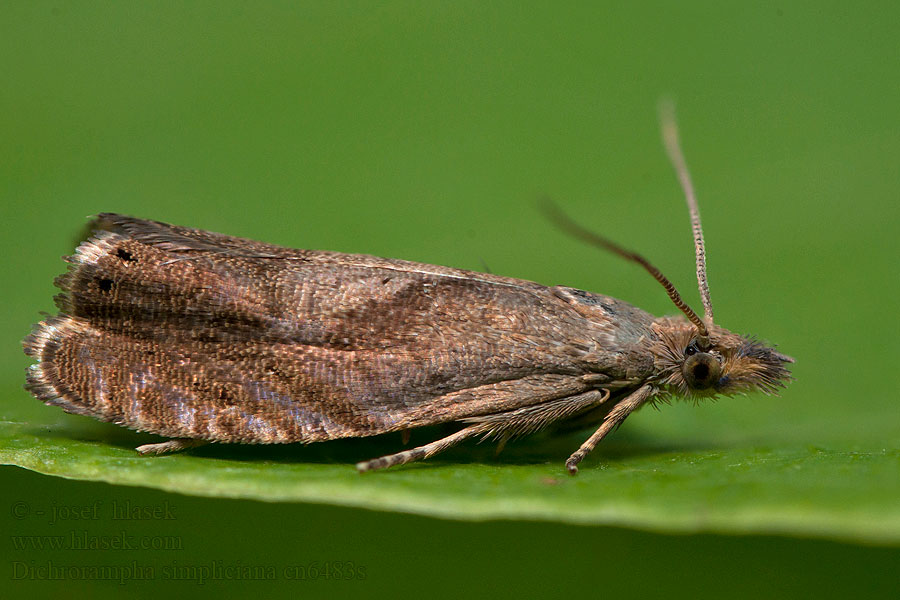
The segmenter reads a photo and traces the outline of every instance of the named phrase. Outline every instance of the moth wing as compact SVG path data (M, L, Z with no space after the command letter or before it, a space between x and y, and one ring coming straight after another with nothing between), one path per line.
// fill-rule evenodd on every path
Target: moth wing
M97 329L86 320L61 315L40 323L25 341L26 351L40 362L30 368L27 387L37 398L70 412L169 437L252 443L310 442L345 437L371 435L516 408L578 393L588 388L579 376L537 375L455 391L431 398L430 402L408 404L392 389L378 390L378 377L371 378L372 385L362 396L338 382L344 377L365 377L354 368L336 361L324 369L328 356L315 356L318 349L251 342L224 345L217 349L191 349Z
M598 371L617 376L616 329L612 313L629 305L601 296L615 305L608 311L531 282L411 262L356 255L290 249L162 223L106 214L98 217L99 232L77 248L69 272L59 278L61 315L40 324L26 342L26 350L41 361L32 371L29 383L35 395L67 410L169 436L239 441L310 441L376 433L509 410L584 391Z

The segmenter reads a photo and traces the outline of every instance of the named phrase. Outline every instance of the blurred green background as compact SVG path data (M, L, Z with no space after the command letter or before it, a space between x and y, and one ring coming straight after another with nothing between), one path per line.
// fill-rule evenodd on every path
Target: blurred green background
M900 518L898 382L898 194L900 190L900 7L892 2L631 3L327 2L66 3L4 2L0 11L0 199L5 307L0 333L0 423L81 423L33 400L21 388L27 363L19 342L42 311L53 311L53 283L89 214L114 211L299 247L369 253L501 274L610 294L660 315L674 312L658 285L637 269L558 234L534 209L536 198L549 194L582 222L647 255L697 307L687 213L659 140L655 106L663 94L676 99L685 150L699 194L706 233L712 294L719 323L735 331L758 334L797 358L794 383L778 398L754 397L641 412L621 431L671 447L729 446L811 449L879 459L878 478L859 481L896 524ZM73 528L52 522L53 509L120 503L173 508L174 520L127 523L127 534L181 539L178 550L63 552L16 547L11 537L0 540L0 580L12 579L14 594L64 592L70 598L171 593L297 593L312 597L360 593L398 597L526 596L538 594L767 597L897 597L900 556L893 541L878 546L800 537L688 535L511 520L474 523L323 505L207 499L142 488L69 481L8 466L0 469L2 531L12 536L80 532L115 536L121 524L108 519ZM351 562L364 567L366 579L285 581L54 581L16 580L13 564L40 567L48 558L63 563L231 564L289 566ZM546 471L555 475L562 465L556 452ZM830 473L835 480L856 475L849 468Z

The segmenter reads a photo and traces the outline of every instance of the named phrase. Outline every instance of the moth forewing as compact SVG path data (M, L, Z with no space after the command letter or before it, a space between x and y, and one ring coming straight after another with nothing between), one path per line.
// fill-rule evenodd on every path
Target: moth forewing
M729 332L713 323L699 214L672 118L663 112L664 140L688 199L697 256L697 275L706 315L701 319L683 300L669 280L643 257L579 226L552 207L550 216L567 231L643 266L660 283L686 318L657 318L623 301L576 289L394 259L286 248L231 236L112 214L101 214L94 223L95 234L77 248L67 273L57 279L59 314L40 322L24 342L25 352L38 361L29 369L26 386L36 398L70 412L165 436L170 440L137 448L141 453L154 454L183 450L206 442L261 443L303 443L374 435L455 421L460 431L434 442L356 465L360 472L425 459L469 438L504 440L562 422L600 423L594 434L565 462L570 473L595 445L642 405L667 395L700 397L758 389L771 394L790 377L785 365L793 360L753 340Z

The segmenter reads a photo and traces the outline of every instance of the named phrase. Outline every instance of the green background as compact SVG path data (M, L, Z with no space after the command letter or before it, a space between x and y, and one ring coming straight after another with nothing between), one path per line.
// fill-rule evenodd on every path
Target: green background
M5 308L0 333L0 462L28 466L0 468L0 580L19 594L64 592L71 598L236 593L434 597L561 595L790 597L897 596L900 535L900 411L898 407L898 193L900 189L900 9L896 3L627 3L411 2L245 3L17 2L0 7L0 200ZM649 256L697 308L687 211L659 140L655 106L663 94L676 99L683 141L704 214L713 302L720 325L766 338L797 359L794 382L778 398L761 395L642 411L589 458L577 480L564 476L561 463L589 432L521 440L495 459L489 446L462 447L431 463L360 478L350 463L398 448L399 439L340 442L305 448L212 448L153 461L135 459L130 447L151 439L42 406L21 389L27 363L19 342L42 311L53 311L53 283L89 214L114 211L294 246L374 254L473 269L610 294L660 315L674 311L659 286L638 269L560 235L535 211L535 200L547 193L583 223ZM69 565L264 565L277 570L278 581L15 581L14 564L39 566L48 560ZM172 550L40 550L16 545L71 533L175 541ZM292 567L352 563L364 568L366 578L286 581ZM172 509L172 520L121 521L111 518L112 504ZM72 519L100 502L99 519Z

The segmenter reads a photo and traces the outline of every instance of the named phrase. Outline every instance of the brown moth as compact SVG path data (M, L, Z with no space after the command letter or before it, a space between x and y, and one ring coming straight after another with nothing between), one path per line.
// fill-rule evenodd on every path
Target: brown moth
M655 317L623 301L575 289L432 265L362 255L291 249L221 234L113 214L100 214L93 224L95 232L68 257L69 271L57 278L59 314L42 321L24 341L25 352L39 362L29 368L26 387L36 398L70 412L171 438L165 442L140 446L138 452L162 454L207 442L258 443L304 443L381 434L448 422L461 423L459 431L429 444L357 464L361 472L428 458L470 437L504 440L566 420L599 424L595 432L565 463L571 473L596 444L642 405L675 397L701 398L760 390L771 394L791 376L784 365L793 359L714 324L706 277L704 245L697 205L671 115L663 119L663 139L685 191L693 225L698 280L706 315L701 319L681 298L671 283L642 257L580 227L554 211L553 216L570 232L644 266L662 285L686 318Z

